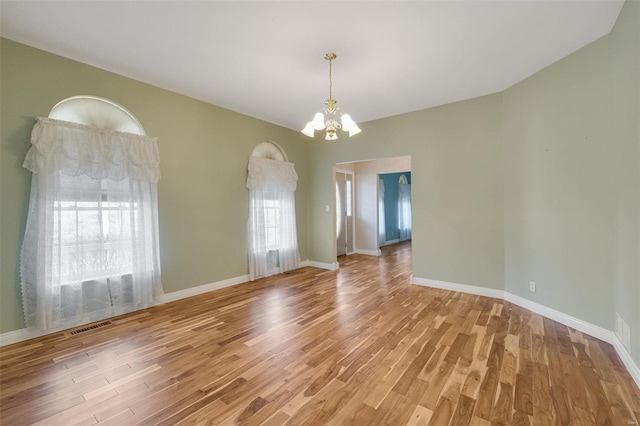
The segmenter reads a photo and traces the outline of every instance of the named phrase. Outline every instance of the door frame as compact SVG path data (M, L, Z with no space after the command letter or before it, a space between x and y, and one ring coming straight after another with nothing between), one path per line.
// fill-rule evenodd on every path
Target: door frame
M336 174L339 173L347 174L351 175L352 186L351 190L352 212L352 230L353 252L346 251L346 256L356 253L356 235L355 231L356 215L356 190L355 192L356 179L355 172L351 170L338 168L337 165L334 172L334 183L336 180ZM337 209L336 201L334 196L334 209ZM338 225L335 222L334 229L334 235L337 233L335 227Z

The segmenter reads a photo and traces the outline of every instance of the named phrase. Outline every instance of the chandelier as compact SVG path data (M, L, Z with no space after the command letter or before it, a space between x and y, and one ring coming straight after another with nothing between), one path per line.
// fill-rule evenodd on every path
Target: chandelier
M308 122L302 131L302 133L310 137L314 137L314 131L326 129L325 140L334 140L339 139L336 132L338 128L346 132L348 132L350 137L361 132L361 130L348 114L341 113L335 105L337 101L332 98L332 60L336 59L337 55L331 52L325 55L324 58L329 61L329 99L325 101L325 106L321 111L316 113L312 121Z

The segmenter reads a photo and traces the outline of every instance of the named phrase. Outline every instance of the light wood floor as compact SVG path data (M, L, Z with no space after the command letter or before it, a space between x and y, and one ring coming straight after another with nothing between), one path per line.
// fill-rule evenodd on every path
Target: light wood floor
M0 423L4 426L36 423L49 425L96 424L248 424L467 425L509 424L520 425L630 425L640 420L640 392L610 345L502 300L408 285L412 248L406 243L385 248L381 257L354 255L342 259L339 273L307 267L294 272L182 300L114 319L110 325L77 335L61 333L5 347L0 350Z

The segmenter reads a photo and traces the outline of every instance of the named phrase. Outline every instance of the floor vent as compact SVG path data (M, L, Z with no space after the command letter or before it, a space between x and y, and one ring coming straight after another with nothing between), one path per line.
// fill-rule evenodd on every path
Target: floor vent
M70 335L74 335L78 334L92 330L106 326L112 324L112 322L110 321L106 321L99 323L95 324L79 329L75 330L70 333Z

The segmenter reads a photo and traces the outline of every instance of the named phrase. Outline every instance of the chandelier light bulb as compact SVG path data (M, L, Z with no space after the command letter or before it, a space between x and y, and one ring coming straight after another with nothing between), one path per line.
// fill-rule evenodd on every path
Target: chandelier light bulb
M351 118L348 114L343 114L341 118L342 122L342 129L345 131L349 132L356 124Z
M308 122L302 131L303 134L310 137L314 137L314 127L312 122Z
M329 141L333 140L337 140L338 138L335 130L330 130L328 129L326 133L326 135L325 140L329 140Z
M324 115L320 112L317 112L311 122L312 125L315 130L321 130L325 128L325 119Z
M354 121L353 125L349 131L349 135L350 137L355 135L361 132L361 130Z

